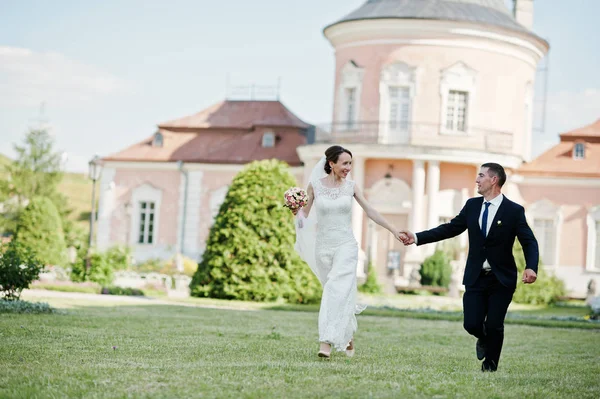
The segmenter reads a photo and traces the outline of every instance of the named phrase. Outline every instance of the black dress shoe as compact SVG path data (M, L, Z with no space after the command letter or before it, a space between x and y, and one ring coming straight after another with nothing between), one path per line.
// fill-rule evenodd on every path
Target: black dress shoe
M494 372L497 370L497 366L494 361L488 360L486 360L482 362L481 372Z
M476 343L476 352L477 358L478 360L482 360L485 358L486 352L486 346L484 342L483 342L481 338L479 338Z

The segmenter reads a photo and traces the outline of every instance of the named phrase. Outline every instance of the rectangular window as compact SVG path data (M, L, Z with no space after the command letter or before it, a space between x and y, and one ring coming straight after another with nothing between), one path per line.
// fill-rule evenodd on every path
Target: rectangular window
M346 88L346 120L347 128L350 129L354 128L355 124L356 114L356 88Z
M556 233L554 221L549 219L534 219L534 232L539 245L541 261L545 264L550 265L555 265L556 263L555 255L556 237Z
M263 134L262 142L262 146L265 147L274 147L275 145L275 137L274 133L270 132L267 132Z
M450 131L462 132L466 132L467 127L468 103L468 92L460 91L450 90L448 97L446 111L446 129Z
M138 244L152 244L154 235L155 209L155 203L151 202L141 201L140 204L140 221L138 239Z
M389 117L390 129L393 130L407 131L410 123L410 93L408 88L404 87L389 87L389 95L390 113Z
M585 147L583 143L576 143L574 149L573 159L584 159L585 157Z

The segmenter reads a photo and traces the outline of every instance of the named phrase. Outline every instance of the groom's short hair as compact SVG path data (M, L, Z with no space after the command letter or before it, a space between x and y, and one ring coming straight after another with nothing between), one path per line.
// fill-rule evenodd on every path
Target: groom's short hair
M486 163L481 166L483 167L487 167L488 169L488 173L489 173L494 176L498 177L498 183L499 187L502 187L506 181L506 174L504 169L500 164L494 163Z

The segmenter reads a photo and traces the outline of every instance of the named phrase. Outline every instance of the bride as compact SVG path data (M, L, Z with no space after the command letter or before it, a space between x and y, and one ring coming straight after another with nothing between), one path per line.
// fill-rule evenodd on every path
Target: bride
M307 189L308 201L304 208L294 212L297 218L296 229L296 249L321 282L323 289L318 324L320 347L318 357L330 358L332 346L337 351L346 351L347 356L353 356L354 352L353 336L357 328L356 314L360 313L364 308L357 305L357 282L358 244L352 232L352 197L364 209L368 217L391 232L396 238L400 240L400 230L393 226L371 207L353 181L346 179L352 168L352 152L340 146L332 146L325 151L325 155L313 169ZM316 209L312 212L313 204Z

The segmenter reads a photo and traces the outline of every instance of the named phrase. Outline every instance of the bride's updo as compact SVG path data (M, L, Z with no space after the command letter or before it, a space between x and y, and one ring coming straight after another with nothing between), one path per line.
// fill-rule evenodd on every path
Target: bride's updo
M328 148L325 152L326 162L324 166L324 171L328 174L330 174L332 170L329 162L337 163L339 156L344 153L349 154L352 158L352 153L348 150L340 146L336 145L337 146L332 146Z

